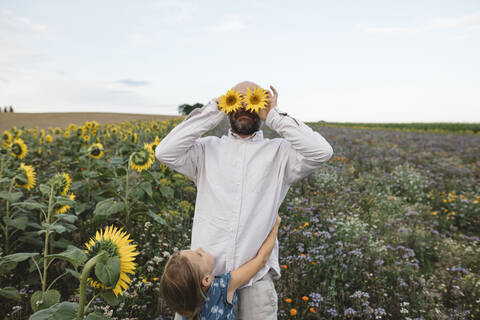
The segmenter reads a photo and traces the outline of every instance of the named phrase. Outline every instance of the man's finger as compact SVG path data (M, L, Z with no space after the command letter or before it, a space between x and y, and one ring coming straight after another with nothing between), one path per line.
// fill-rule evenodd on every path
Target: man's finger
M278 94L275 88L271 85L270 87L273 92L275 96L278 96Z

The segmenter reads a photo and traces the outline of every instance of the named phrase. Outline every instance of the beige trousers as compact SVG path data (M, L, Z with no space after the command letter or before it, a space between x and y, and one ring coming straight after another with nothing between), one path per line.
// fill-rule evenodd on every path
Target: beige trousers
M251 286L238 290L238 297L236 307L236 320L277 320L277 310L278 306L277 295L271 274L267 273L264 277L256 282Z

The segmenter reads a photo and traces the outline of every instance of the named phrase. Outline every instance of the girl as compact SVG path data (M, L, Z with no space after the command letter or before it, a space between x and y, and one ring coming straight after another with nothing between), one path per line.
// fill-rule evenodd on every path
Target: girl
M214 257L200 248L195 250L185 250L173 253L166 265L160 283L161 294L169 307L186 319L217 320L235 318L234 309L237 297L236 290L248 282L266 263L272 251L276 239L281 218L277 216L276 222L270 233L264 241L257 254L254 258L237 269L217 277L212 276L214 264Z

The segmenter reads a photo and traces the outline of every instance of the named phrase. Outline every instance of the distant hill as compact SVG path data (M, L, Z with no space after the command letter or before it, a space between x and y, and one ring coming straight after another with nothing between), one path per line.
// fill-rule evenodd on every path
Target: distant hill
M101 124L112 123L117 123L129 120L163 120L179 118L181 116L161 115L135 114L117 113L91 113L87 112L83 113L79 113L75 112L71 113L2 113L0 115L0 133L15 126L19 128L23 126L26 128L32 128L37 127L45 129L49 127L54 127L66 128L71 123L78 125L81 125L85 122L94 120Z

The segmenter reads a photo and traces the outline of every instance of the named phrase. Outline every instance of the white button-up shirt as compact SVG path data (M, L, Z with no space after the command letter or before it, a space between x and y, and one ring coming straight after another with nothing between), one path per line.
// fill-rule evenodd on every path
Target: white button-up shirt
M331 157L333 153L332 146L319 134L301 122L279 112L277 107L271 109L264 123L277 132L283 138L265 139L261 130L246 138L242 138L231 131L220 138L214 136L200 137L206 132L216 127L226 116L224 112L219 111L215 102L211 101L201 109L196 109L161 141L154 152L158 160L193 180L198 188L192 230L191 249L202 248L213 255L215 259L213 275L219 275L234 270L253 258L274 225L278 210L292 183L308 175ZM268 262L250 281L247 286L261 278L272 268L276 274L276 278L280 276L277 241Z

